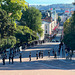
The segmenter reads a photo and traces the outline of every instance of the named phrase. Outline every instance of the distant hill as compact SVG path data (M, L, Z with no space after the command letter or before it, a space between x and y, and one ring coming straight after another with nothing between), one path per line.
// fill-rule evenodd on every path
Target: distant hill
M53 4L51 5L28 5L31 7L35 7L40 10L49 10L51 8L60 8L64 9L67 8L73 8L75 7L71 4Z

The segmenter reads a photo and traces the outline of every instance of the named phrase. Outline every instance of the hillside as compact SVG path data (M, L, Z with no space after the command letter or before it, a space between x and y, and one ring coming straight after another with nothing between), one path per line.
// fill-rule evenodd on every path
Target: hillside
M51 8L64 8L62 9L67 8L71 8L75 7L71 4L54 4L52 5L30 5L30 7L33 6L31 7L35 7L40 10L47 10Z

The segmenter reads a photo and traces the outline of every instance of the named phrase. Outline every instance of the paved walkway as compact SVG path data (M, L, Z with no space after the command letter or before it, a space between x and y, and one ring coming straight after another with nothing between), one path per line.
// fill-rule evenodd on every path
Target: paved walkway
M52 49L55 47L55 50L57 51L56 47L57 49L58 47L57 48L58 44L54 43L53 44L51 43L44 43L46 44L36 46L29 49L23 50L23 51L22 55L23 53L22 63L19 62L19 58L18 57L20 56L15 57L14 62L14 64L9 64L8 62L8 58L6 61L6 65L2 65L2 61L0 59L0 75L5 75L3 74L7 75L11 74L9 75L25 75L23 74L30 75L48 75L53 74L51 75L56 75L57 72L57 75L60 75L58 74L62 75L62 73L64 73L68 75L71 75L69 74L74 75L75 75L75 60L74 62L67 60L66 62L65 58L60 58L58 55L58 58L54 58L54 55L53 57L52 53L51 54L50 59L48 56L48 50L51 50L51 51L52 52ZM37 60L36 59L35 55L36 57L36 51L40 52L38 51L43 50L44 54L44 58L43 59L41 58ZM33 61L29 62L29 57L28 59L29 54L30 50L32 54L32 60Z
M58 56L58 48L59 42L57 43L45 43L41 45L38 45L36 46L22 51L22 63L20 63L19 55L14 58L14 64L8 63L9 61L10 60L6 59L6 64L4 65L2 65L2 60L0 60L0 75L75 75L75 61L71 60L73 61L67 60L64 59L66 58L60 58L60 56ZM36 59L36 51L42 51L43 49L44 55L43 59L41 58L37 60ZM52 51L53 49L55 49L53 50L57 52L57 58L54 58ZM31 62L29 62L29 54L31 51L32 57ZM55 39L59 39L60 37L59 33ZM50 59L48 56L48 52L50 49Z

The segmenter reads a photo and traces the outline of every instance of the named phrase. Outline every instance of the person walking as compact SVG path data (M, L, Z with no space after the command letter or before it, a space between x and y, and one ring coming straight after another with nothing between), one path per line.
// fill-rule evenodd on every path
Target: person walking
M29 61L31 61L31 53L30 51L29 57Z
M66 60L67 60L69 56L67 50L66 53Z
M7 54L5 54L5 59L7 59Z
M41 50L39 53L39 59L41 55Z
M60 54L60 49L59 47L58 54L59 56Z
M41 57L43 58L43 50L41 53Z
M57 58L57 53L55 51L54 58Z
M72 51L70 49L70 60L72 60Z
M48 57L50 57L50 49L48 52Z
M11 59L12 57L12 65L14 63L13 60L14 56L13 58L13 53Z
M38 50L36 53L36 59L38 59Z
M22 54L20 52L20 58L19 56L20 60L20 64L22 62L21 57L22 59Z
M54 48L53 50L53 56L54 54Z
M9 53L9 63L10 65L11 56Z
M3 65L5 65L5 56L3 55L2 61L3 59Z

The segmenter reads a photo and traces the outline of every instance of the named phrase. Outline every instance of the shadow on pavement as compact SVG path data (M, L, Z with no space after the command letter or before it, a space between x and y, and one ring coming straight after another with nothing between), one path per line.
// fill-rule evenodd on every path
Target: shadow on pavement
M55 59L53 60L41 60L37 61L25 62L19 63L21 62L14 62L14 64L10 64L6 63L6 65L2 65L0 62L0 70L33 70L46 69L53 69L66 70L75 70L75 63L69 63L61 62L66 60L64 60L60 61L62 60Z

